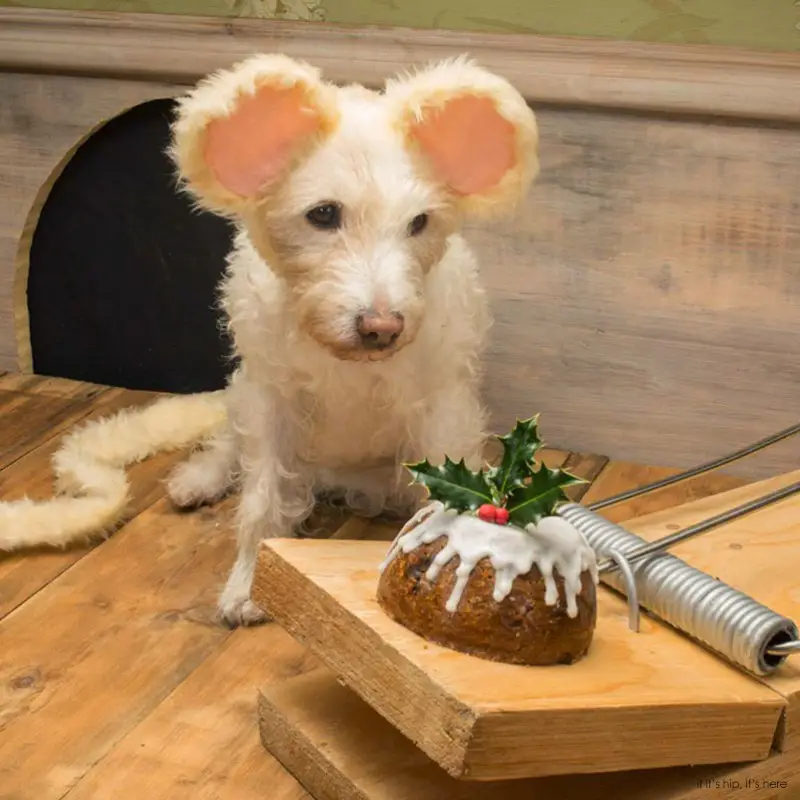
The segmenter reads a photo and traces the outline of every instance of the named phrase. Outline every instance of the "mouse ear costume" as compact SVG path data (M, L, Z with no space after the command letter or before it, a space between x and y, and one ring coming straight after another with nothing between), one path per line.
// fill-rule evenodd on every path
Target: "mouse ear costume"
M534 114L520 94L505 80L478 67L467 59L461 58L442 62L410 76L389 81L386 90L387 99L396 104L397 123L424 174L445 187L457 205L466 213L484 216L508 212L522 200L538 173L538 130Z
M259 202L335 129L338 121L335 87L322 81L316 69L281 55L265 55L251 58L229 70L220 71L203 80L180 104L173 128L174 141L171 153L184 186L204 208L223 215L240 214Z

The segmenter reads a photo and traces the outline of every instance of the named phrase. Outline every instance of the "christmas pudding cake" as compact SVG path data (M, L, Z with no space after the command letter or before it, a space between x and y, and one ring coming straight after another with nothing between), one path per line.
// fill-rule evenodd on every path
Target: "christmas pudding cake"
M447 458L442 466L433 466L427 460L407 466L416 481L426 486L430 502L411 518L399 533L381 567L377 601L391 618L428 641L477 657L515 664L532 665L570 664L582 658L590 647L596 623L596 589L598 578L595 554L578 530L554 512L568 498L564 490L582 480L562 470L536 464L535 455L540 446L536 418L518 422L512 433L500 438L504 453L500 464L475 473Z

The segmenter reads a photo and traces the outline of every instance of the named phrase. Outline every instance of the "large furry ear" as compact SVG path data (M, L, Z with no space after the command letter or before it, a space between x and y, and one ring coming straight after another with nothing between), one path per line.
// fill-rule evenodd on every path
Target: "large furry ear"
M205 208L223 214L236 213L262 198L274 184L284 176L334 129L338 121L334 87L324 83L314 68L281 55L264 55L250 58L228 70L217 72L206 78L180 102L172 130L173 139L170 152L185 187Z
M437 64L414 75L402 77L388 83L385 92L387 99L396 106L397 123L409 147L428 176L442 184L465 212L482 214L510 210L524 197L538 172L538 130L534 114L520 94L505 80L476 66L469 60L463 57Z

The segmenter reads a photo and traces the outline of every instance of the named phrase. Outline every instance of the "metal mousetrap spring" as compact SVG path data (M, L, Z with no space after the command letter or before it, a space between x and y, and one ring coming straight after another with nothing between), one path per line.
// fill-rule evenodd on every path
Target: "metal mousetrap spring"
M791 654L800 652L800 632L795 622L780 615L738 590L665 552L671 546L751 513L800 492L799 481L653 542L649 542L596 514L598 510L675 484L741 459L800 432L798 424L732 454L655 483L585 506L575 503L564 504L557 513L581 531L600 559L598 567L601 581L627 597L630 614L630 627L638 632L640 606L731 662L754 674L762 676L774 673Z

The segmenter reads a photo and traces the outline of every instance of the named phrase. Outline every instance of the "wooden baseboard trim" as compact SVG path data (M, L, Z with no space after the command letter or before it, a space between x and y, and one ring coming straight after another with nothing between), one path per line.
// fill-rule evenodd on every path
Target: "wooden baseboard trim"
M532 102L789 122L800 120L800 54L756 52L721 47L621 42L608 40L386 28L353 28L316 23L242 19L206 18L153 14L81 12L0 8L0 70L127 78L188 83L255 52L276 51L314 63L332 81L378 85L388 76L411 66L468 52L482 65L508 78Z

